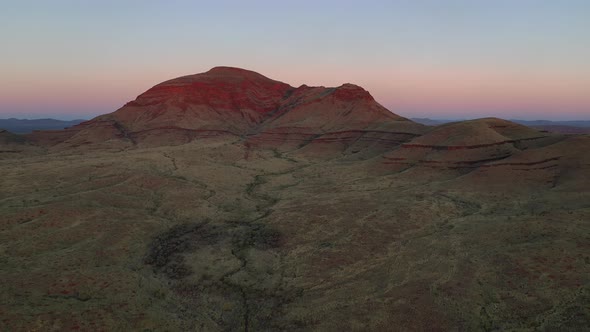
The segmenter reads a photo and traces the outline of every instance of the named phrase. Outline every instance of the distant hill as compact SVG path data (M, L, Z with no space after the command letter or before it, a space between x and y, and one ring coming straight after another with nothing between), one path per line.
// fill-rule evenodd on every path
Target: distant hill
M590 134L590 121L561 121L539 120L525 120L511 119L509 121L530 127L543 131L555 133L568 134ZM419 118L412 118L411 120L418 123L430 126L435 126L447 123L460 121L458 120L439 119Z
M508 120L517 123L528 126L557 126L580 127L590 127L590 121L560 121L538 120L531 120L533 121L525 120Z
M411 118L412 121L425 125L430 126L435 126L446 123L452 122L454 120L437 120L426 118Z
M539 130L553 133L568 134L590 134L590 127L575 126L555 125L536 125L531 127Z
M22 119L11 118L7 119L0 119L0 129L4 129L11 132L20 134L29 133L35 130L59 130L79 124L86 120L73 120L67 121L45 118L47 119Z

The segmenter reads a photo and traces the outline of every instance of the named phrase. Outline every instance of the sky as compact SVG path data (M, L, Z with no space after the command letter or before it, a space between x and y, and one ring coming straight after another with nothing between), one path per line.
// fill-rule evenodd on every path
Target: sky
M437 119L462 119L492 116L513 119L590 120L590 0L470 0L306 1L219 0L213 1L129 1L0 0L0 117L34 118L49 117L64 119L87 118L114 111L157 83L180 76L204 72L215 66L234 66L256 71L268 77L294 85L338 86L348 82L362 86L391 111L407 117L425 117Z

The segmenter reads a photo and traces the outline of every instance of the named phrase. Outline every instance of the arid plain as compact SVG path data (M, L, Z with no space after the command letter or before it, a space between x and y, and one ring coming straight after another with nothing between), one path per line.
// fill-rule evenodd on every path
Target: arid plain
M590 324L590 135L554 135L492 117L431 127L414 123L381 107L366 90L349 83L336 88L291 86L242 69L218 67L206 73L179 78L159 84L119 110L65 130L19 135L0 132L0 278L0 329L11 331L114 330L169 331L266 331L347 330L370 331L584 331Z

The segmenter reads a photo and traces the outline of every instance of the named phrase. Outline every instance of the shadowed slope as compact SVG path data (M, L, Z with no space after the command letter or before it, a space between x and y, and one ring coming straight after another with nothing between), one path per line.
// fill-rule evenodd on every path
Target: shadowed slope
M382 151L421 134L425 132L425 127L392 113L376 102L369 92L358 86L351 84L345 84L336 88L312 87L302 86L297 89L282 103L281 108L259 127L259 133L248 140L251 144L288 150L306 146L305 150L312 153L319 154L350 149L358 151L371 146L374 153Z

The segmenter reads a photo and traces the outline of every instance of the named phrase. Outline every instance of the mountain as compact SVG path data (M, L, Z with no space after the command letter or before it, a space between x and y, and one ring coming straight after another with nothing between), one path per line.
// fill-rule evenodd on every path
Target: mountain
M334 88L300 86L296 88L244 69L217 67L207 72L178 78L156 85L116 111L64 130L40 131L22 136L0 130L0 258L1 330L212 331L388 331L585 331L590 323L590 228L590 135L566 135L551 133L494 117L429 126L418 124L381 107L365 89L348 83Z
M21 134L29 133L36 130L61 130L68 127L74 126L84 121L85 120L73 120L67 121L51 119L20 119L11 118L7 119L0 119L0 128L14 133Z
M207 72L173 79L156 85L113 113L101 116L73 127L62 133L34 133L30 138L39 144L59 149L101 144L119 148L157 146L186 143L196 139L211 137L244 137L247 145L272 147L280 149L293 149L308 145L334 148L340 151L351 149L358 151L370 145L375 151L391 147L391 143L403 141L425 132L425 127L392 113L376 102L368 92L355 85L347 84L334 88L300 86L295 88L248 70L228 67L216 67Z

